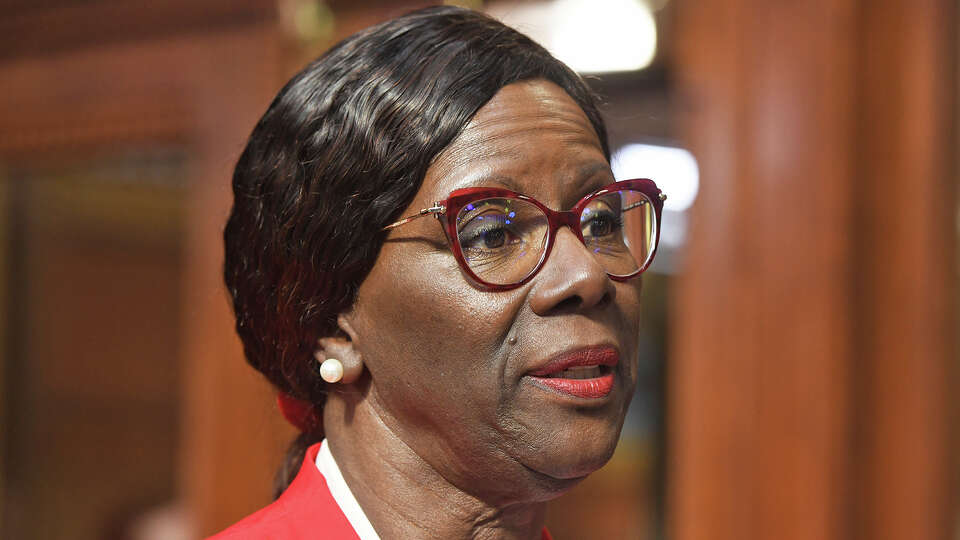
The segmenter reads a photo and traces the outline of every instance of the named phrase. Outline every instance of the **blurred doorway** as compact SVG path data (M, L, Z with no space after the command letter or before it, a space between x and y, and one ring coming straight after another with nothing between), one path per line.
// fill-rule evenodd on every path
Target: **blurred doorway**
M184 200L184 154L176 149L150 148L145 150L113 151L97 157L66 159L59 155L8 168L5 182L7 247L5 320L7 324L2 395L6 428L3 435L3 537L23 539L92 539L121 537L129 521L148 507L168 502L175 496L176 462L179 439L179 375L181 259Z

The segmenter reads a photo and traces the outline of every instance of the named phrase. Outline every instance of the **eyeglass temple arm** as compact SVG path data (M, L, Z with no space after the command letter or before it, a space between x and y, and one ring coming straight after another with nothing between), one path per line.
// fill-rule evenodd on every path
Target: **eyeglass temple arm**
M641 200L637 202L624 207L622 211L628 211L648 203L649 202L645 200ZM666 194L661 193L657 196L661 201L665 201L667 198Z
M437 218L446 211L446 206L435 202L435 205L429 208L422 209L415 215L404 218L387 226L383 227L383 231L389 230L400 226L427 215L433 215Z

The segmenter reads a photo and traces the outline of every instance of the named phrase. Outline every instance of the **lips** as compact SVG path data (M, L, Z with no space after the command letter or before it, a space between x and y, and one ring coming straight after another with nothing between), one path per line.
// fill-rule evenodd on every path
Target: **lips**
M550 389L560 393L586 399L599 399L609 394L613 387L614 381L613 367L619 362L619 353L614 347L602 346L582 349L556 356L551 359L545 364L530 371L526 374L536 385Z

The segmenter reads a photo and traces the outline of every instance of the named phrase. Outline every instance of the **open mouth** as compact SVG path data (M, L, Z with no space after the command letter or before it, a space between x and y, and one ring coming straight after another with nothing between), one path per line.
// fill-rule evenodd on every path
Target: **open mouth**
M612 366L582 366L572 367L555 373L540 375L531 374L527 376L536 386L558 393L584 399L598 399L606 397L613 389L615 378Z
M611 373L613 367L604 365L596 365L592 366L578 366L569 368L561 371L550 374L541 375L540 378L551 379L559 379L582 380L598 378Z
M612 391L615 380L614 370L619 361L619 352L612 346L595 346L560 354L527 373L526 378L542 389L582 399L597 399L605 397Z

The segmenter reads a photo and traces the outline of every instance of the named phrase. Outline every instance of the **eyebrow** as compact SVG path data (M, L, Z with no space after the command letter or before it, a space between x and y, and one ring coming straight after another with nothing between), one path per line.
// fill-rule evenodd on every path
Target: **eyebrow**
M470 180L456 184L451 191L467 188L478 187L501 187L519 193L523 193L522 188L513 177L497 173L488 173L470 179ZM496 186L491 186L492 183Z
M592 162L578 168L572 177L565 174L566 183L564 178L555 178L559 184L574 184L578 185L582 182L586 182L587 190L573 190L579 193L574 200L578 200L582 196L597 190L607 183L597 179L597 173L609 171L610 167L606 162ZM475 187L490 187L492 183L497 187L502 187L515 192L526 194L515 178L499 173L489 173L472 178L468 181L456 184L451 191L459 189Z
M613 177L610 164L606 162L590 162L580 167L571 182L580 182L587 181L588 190L581 193L582 196L597 190L606 185L607 181L603 181L597 184L598 177L598 173L605 172L609 172L611 180Z

